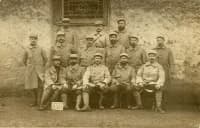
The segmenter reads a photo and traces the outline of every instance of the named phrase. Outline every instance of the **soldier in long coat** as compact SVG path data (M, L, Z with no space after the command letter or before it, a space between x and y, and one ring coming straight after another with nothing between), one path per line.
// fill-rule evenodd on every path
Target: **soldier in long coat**
M25 51L23 58L23 61L26 67L25 76L25 89L31 90L34 96L34 101L32 105L31 103L31 106L35 106L39 104L40 102L41 95L42 91L42 84L44 80L44 70L47 60L46 52L39 46L38 46L37 42L38 40L38 36L34 34L32 34L29 36L30 40L30 44Z
M166 110L168 98L169 97L168 94L168 89L171 83L171 79L172 75L174 72L174 57L172 52L171 49L166 47L165 44L165 38L163 36L159 36L156 38L157 44L156 48L153 49L156 50L158 55L158 63L162 65L164 69L165 73L165 78L166 76L165 80L166 78L164 89L164 97L163 104Z

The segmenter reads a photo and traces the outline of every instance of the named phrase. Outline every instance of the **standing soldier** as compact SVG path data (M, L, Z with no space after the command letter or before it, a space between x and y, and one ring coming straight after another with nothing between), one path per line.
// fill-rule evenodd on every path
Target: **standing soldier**
M76 99L76 107L75 107L78 112L80 110L80 106L82 97L82 77L84 72L84 68L81 67L78 62L79 59L77 54L71 54L70 57L70 64L66 69L66 77L68 88L68 90L67 91L62 93L61 96L62 98L63 96L64 104L66 107L66 108L68 107L67 102L68 96L67 94L71 92L75 92L77 96Z
M132 67L137 71L141 66L142 65L146 63L147 59L146 53L144 49L140 48L138 45L139 41L138 37L131 35L129 37L129 47L126 51L129 56L129 62Z
M133 93L133 89L135 82L136 72L135 74L135 69L131 67L128 63L128 58L129 58L128 54L124 53L123 53L121 54L120 55L120 62L116 65L112 74L112 78L111 89L114 93L114 103L111 107L112 109L120 107L119 106L119 98L121 99L120 95L125 93L126 95L126 100L128 109L131 109L131 103L130 105L131 100L131 96Z
M116 32L111 32L109 35L110 44L107 49L106 54L106 64L109 69L109 70L112 74L112 72L115 66L119 60L120 58L120 54L124 52L125 52L125 50L124 46L123 46L120 44L118 44L118 36Z
M43 93L39 110L44 110L49 106L51 102L53 102L57 101L62 91L65 91L68 87L68 86L66 82L66 75L65 68L61 66L61 57L59 56L53 56L52 59L53 63L51 67L48 68L45 72L44 86L44 90ZM63 99L61 100L64 102L65 99ZM65 105L64 107L66 107Z
M165 38L163 36L159 36L156 38L157 42L157 47L153 50L156 50L158 54L158 63L162 65L164 69L165 73L166 80L165 83L164 101L164 106L166 109L167 102L166 104L168 96L167 89L170 85L171 80L171 76L174 72L174 59L173 54L170 48L167 48L164 43L165 43Z
M79 42L77 34L70 29L70 19L68 18L64 18L63 21L64 25L63 28L64 26L63 30L64 28L65 38L65 43L66 47L68 47L72 53L76 53L78 52L78 48Z
M89 110L89 93L92 91L99 94L100 96L99 103L99 107L100 109L104 109L104 107L102 103L104 98L104 93L107 92L109 81L110 83L111 77L108 68L104 65L102 64L103 56L101 53L96 53L94 56L94 64L88 67L87 67L86 71L83 76L83 95L84 107L82 109L83 111L88 110Z
M161 109L162 102L163 90L165 79L165 75L163 67L156 61L157 56L157 52L154 50L150 50L148 53L148 55L149 61L147 62L140 68L139 69L137 73L136 80L135 90L134 94L136 99L137 106L136 106L131 109L141 109L142 107L141 95L140 95L143 90L146 90L150 92L155 92L155 103L156 107L155 110L161 113L165 113L165 111Z
M99 52L103 54L103 62L105 65L105 56L106 48L108 44L108 42L107 35L103 32L104 26L103 22L101 21L96 21L95 23L96 27L96 31L94 35L93 45L96 49L97 51L95 52Z
M118 30L116 31L118 34L119 40L119 44L123 45L125 48L126 50L129 46L129 35L130 35L126 28L126 20L124 18L120 18L117 20L118 26Z
M85 68L89 66L93 63L93 59L94 55L97 51L95 47L93 45L94 41L93 43L94 39L94 36L90 35L89 34L86 38L87 43L86 41L86 47L83 51L80 56L80 66L85 67Z
M94 45L95 47L103 50L104 49L107 47L108 40L106 35L103 31L104 28L103 23L102 21L97 21L95 22L96 28L96 33L94 35Z
M61 64L64 68L65 67L68 65L69 56L71 52L71 48L67 46L66 47L65 33L61 31L58 31L57 34L56 41L55 45L51 47L50 52L50 66L52 63L52 57L56 55L61 56Z
M25 76L25 89L31 90L34 96L34 100L33 104L30 105L33 106L39 105L41 96L43 83L44 79L44 69L47 61L47 57L45 52L40 46L39 47L37 43L38 39L38 36L34 34L32 34L29 36L30 40L30 44L28 48L26 50L23 59L23 61L26 67Z

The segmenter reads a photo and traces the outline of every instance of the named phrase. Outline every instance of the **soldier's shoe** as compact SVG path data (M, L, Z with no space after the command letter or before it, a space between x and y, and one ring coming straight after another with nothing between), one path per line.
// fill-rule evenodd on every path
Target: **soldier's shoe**
M63 108L64 110L68 110L69 108L66 104Z
M165 114L166 113L161 107L157 107L155 111L161 113L161 114Z
M197 109L200 113L200 104L198 107L197 105Z
M85 106L81 109L79 110L82 112L91 111L91 108L89 106Z
M131 108L133 110L138 110L143 109L143 106L142 105L138 105Z
M120 108L116 105L113 105L109 108L113 109Z
M35 103L33 103L29 105L31 107L35 107L39 104Z
M37 109L40 111L43 111L47 109L45 106L41 106Z
M100 105L99 108L100 109L102 110L105 109L104 106Z
M76 104L75 110L77 111L81 111L80 107L77 105Z
M128 109L132 109L132 106L128 105L127 107Z

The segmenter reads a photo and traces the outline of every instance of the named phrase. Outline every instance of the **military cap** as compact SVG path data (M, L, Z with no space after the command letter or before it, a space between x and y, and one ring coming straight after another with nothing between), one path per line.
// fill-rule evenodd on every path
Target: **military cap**
M114 31L111 31L109 34L109 36L114 35L118 36L118 33Z
M88 35L87 34L86 39L94 39L94 36L92 35Z
M149 50L148 53L148 55L151 54L157 55L157 51L153 50Z
M117 23L120 23L118 22L122 21L126 22L126 19L122 17L117 19Z
M65 23L70 23L70 18L63 18L62 22Z
M66 34L62 31L58 31L57 33L57 37L59 35L64 35Z
M68 57L73 58L78 58L78 55L76 54L70 54L70 56Z
M53 56L52 60L61 60L61 56L57 55Z
M164 40L165 40L165 37L161 35L160 35L155 38L160 38Z
M122 53L121 52L120 57L124 57L122 56L129 58L129 55L126 53Z
M38 35L33 33L32 33L28 36L31 38L38 38Z
M138 37L132 34L128 35L129 38L133 38L140 39Z
M103 22L104 21L97 21L93 24L98 25L104 25Z
M98 56L103 58L103 54L101 53L96 53L95 52L94 57L97 57Z

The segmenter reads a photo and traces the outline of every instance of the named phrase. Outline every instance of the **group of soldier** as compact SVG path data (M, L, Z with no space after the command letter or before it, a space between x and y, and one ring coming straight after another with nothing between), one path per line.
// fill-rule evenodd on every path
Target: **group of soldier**
M90 111L90 101L91 93L95 93L99 95L98 104L99 109L104 109L103 101L106 97L106 93L112 94L113 98L113 103L110 107L111 109L120 108L120 95L124 93L126 101L127 108L134 110L143 108L143 104L141 98L141 93L144 91L155 93L155 97L154 110L162 113L166 112L162 108L163 93L170 80L170 75L173 70L174 62L173 56L171 50L165 46L165 38L161 36L156 37L157 47L147 52L139 46L139 38L136 36L129 33L126 27L126 20L122 18L117 19L118 28L116 31L112 31L107 35L104 31L104 27L102 22L98 21L95 23L96 27L96 33L89 35L87 35L85 39L86 48L82 50L78 50L79 44L75 34L68 30L70 19L65 19L65 31L57 31L56 40L55 44L51 47L49 60L45 52L37 43L38 37L35 33L29 36L30 44L25 52L23 60L26 66L25 79L25 89L31 90L35 97L32 106L39 106L39 110L44 110L48 108L51 102L57 101L60 99L63 103L64 109L68 109L69 94L73 94L76 95L76 100L75 109L78 111ZM136 102L136 106L131 106L131 97L134 97Z

